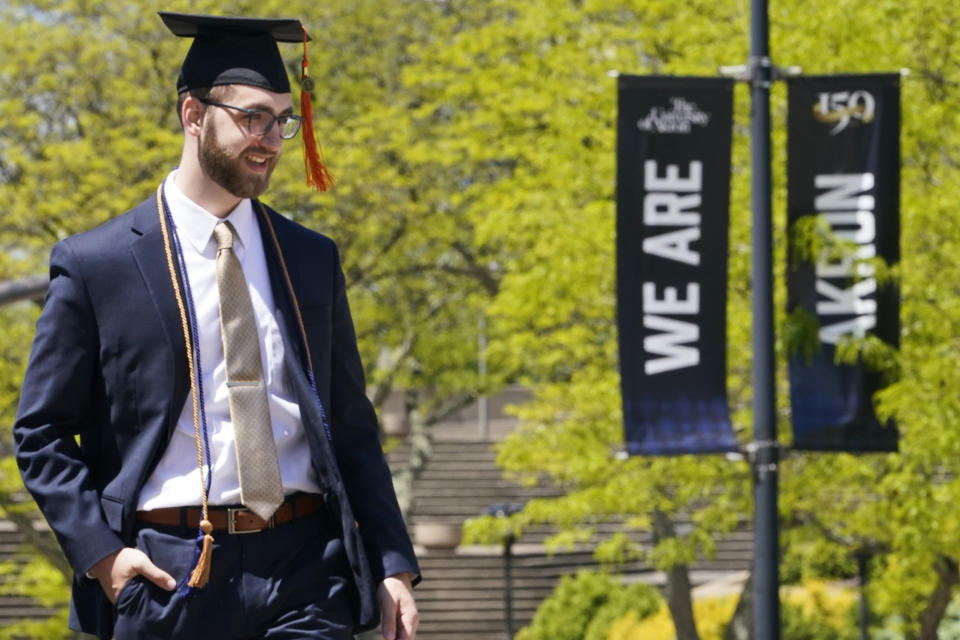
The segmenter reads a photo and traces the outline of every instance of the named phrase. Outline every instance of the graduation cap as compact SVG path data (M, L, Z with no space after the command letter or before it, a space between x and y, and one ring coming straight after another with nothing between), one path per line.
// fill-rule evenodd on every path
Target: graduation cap
M193 38L193 42L184 59L177 82L178 93L222 85L239 84L255 86L279 93L289 93L291 88L284 62L276 42L303 43L303 55L301 65L301 115L304 120L305 165L308 184L322 191L332 186L332 178L323 163L314 132L310 92L314 85L309 75L306 43L310 40L305 27L296 18L272 19L185 14L161 11L157 13L175 36Z

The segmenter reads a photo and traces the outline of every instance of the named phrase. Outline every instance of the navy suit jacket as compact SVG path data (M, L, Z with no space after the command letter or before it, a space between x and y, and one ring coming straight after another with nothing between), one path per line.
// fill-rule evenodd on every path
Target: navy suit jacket
M116 614L97 581L83 576L99 560L134 541L138 493L160 459L187 398L189 383L183 332L166 259L155 197L93 230L56 243L50 257L50 284L23 384L14 433L18 464L25 483L48 521L75 572L70 626L109 639ZM400 513L380 444L375 413L368 399L337 249L332 241L266 208L290 275L309 342L317 393L310 386L298 325L269 232L255 203L287 355L285 366L297 394L314 467L332 513L340 522L356 588L354 612L357 630L377 624L376 586L385 575L420 571ZM323 410L329 423L329 438L323 426Z

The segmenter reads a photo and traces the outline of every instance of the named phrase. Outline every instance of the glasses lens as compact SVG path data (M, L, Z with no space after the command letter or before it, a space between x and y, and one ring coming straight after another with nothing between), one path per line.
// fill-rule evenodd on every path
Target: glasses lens
M279 118L280 124L280 134L283 139L291 139L297 134L301 123L300 118L293 116L287 116Z
M263 111L255 111L249 114L249 130L252 135L263 135L269 130L272 125L274 120L271 114Z

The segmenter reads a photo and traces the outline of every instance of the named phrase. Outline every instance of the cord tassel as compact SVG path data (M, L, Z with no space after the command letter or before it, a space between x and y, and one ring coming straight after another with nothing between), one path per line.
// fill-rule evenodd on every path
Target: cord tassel
M191 392L193 400L193 415L198 467L200 471L202 518L196 544L192 568L179 584L179 592L187 598L206 585L209 579L212 549L212 526L207 517L207 495L211 472L203 479L203 462L205 449L207 454L207 466L210 467L206 421L202 403L198 399L202 397L202 378L195 317L192 310L186 302L177 277L174 259L174 249L182 259L182 253L175 235L169 233L168 222L169 211L163 196L164 184L157 189L157 205L167 264L180 316L185 343ZM189 280L184 269L184 283L187 290L186 298L190 299ZM188 322L188 313L192 321Z
M306 28L302 26L304 35L304 51L302 61L301 94L301 115L303 121L304 158L305 162L306 184L324 192L333 186L334 180L323 162L320 147L315 135L311 94L314 84L309 75L307 52L307 35Z
M212 523L205 519L200 522L200 528L203 533L200 554L196 564L190 576L187 586L191 589L203 589L209 581L211 567L212 551L212 544L214 540L211 534L213 529Z

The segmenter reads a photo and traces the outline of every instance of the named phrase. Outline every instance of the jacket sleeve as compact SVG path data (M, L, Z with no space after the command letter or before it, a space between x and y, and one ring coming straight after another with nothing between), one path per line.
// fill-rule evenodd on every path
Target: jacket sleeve
M340 470L374 574L377 579L405 572L419 574L419 567L397 501L390 472L383 455L375 410L366 395L365 380L346 294L345 281L338 254L334 251L334 281L332 305L331 376L331 423L333 446Z
M124 546L118 535L110 529L103 515L94 476L76 437L96 427L92 405L99 374L99 340L94 317L81 272L80 263L65 240L54 246L50 261L50 283L43 311L40 317L21 391L17 418L13 429L17 462L25 485L33 496L56 536L74 570L82 575L101 559Z

